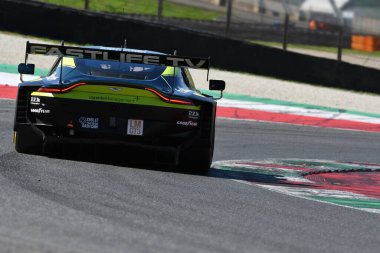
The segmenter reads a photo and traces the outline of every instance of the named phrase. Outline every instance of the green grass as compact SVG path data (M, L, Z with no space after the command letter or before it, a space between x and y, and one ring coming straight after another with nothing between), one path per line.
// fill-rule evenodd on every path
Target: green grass
M113 13L124 14L122 13L138 14L157 15L158 4L158 0L90 0L90 9L93 10ZM185 6L173 3L167 0L164 0L163 13L163 17L173 17L194 19L203 20L213 20L221 16L222 13L204 10L199 8ZM39 0L42 2L50 3L60 5L67 6L80 9L84 9L84 0Z
M333 47L317 46L306 45L296 44L288 44L288 48L291 49L301 49L318 51L332 53L337 53L337 48ZM359 55L376 57L380 57L380 51L370 52L360 51L349 49L343 49L343 54L350 55ZM282 43L275 42L257 41L252 41L253 43L271 47L281 47L282 49Z

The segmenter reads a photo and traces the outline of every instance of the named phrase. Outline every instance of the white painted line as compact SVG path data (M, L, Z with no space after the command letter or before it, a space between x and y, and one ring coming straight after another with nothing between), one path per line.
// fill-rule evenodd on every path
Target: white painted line
M20 82L20 75L7 73L0 72L0 85L4 85L17 86Z
M15 74L0 72L0 85L19 86L17 85L21 82L20 80L20 76L19 74ZM30 75L24 75L24 80L28 81L33 80L38 78L38 76Z

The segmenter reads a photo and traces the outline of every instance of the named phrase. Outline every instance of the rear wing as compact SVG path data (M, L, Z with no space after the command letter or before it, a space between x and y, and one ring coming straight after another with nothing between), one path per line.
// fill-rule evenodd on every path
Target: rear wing
M19 64L18 68L21 82L23 82L22 74L34 74L34 64L27 64L29 54L36 55L53 56L64 57L62 56L97 60L112 61L141 64L177 67L185 67L197 69L207 69L207 81L209 81L210 61L210 57L208 58L191 57L183 56L162 54L146 53L142 53L139 51L128 51L124 48L120 48L120 50L113 50L94 48L64 46L63 42L59 45L42 44L36 43L30 43L29 40L26 44L25 63ZM218 90L222 92L220 98L213 98L218 99L222 98L225 87L225 82L221 80L210 80L210 90ZM61 68L61 73L59 82L61 83L62 73L62 66Z
M31 43L27 42L26 47L26 55L25 59L27 62L27 55L32 54L37 55L54 56L63 57L61 56L75 57L87 59L110 61L114 61L130 63L154 65L178 67L185 67L199 69L205 69L209 70L210 66L210 58L202 58L171 55L166 55L135 52L129 52L122 48L120 50L109 50L97 49L82 47L61 46L45 44Z

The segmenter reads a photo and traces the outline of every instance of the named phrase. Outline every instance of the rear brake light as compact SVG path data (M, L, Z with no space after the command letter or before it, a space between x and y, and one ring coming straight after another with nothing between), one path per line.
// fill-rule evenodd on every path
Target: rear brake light
M75 84L68 86L70 87L60 88L47 88L43 87L38 89L37 91L40 92L57 93L63 93L71 90L81 85L85 85L87 83L77 83Z
M193 103L189 101L177 99L172 99L167 97L163 95L157 91L151 88L144 88L147 90L155 94L162 100L169 103L172 103L186 105L193 105Z

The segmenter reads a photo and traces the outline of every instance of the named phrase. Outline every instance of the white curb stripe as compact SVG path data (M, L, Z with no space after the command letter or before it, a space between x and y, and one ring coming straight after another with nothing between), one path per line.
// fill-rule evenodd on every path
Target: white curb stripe
M20 75L7 73L0 72L0 84L3 85L18 86L18 85L20 82Z
M17 85L21 82L20 80L20 76L19 74L15 74L9 73L0 72L0 85L19 86ZM30 75L24 75L23 78L27 81L33 80L38 78L38 76Z

